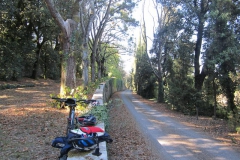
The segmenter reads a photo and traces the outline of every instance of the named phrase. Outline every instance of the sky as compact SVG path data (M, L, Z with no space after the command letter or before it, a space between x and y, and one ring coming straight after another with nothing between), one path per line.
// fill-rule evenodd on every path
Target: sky
M146 0L145 5L145 18L147 31L148 41L148 50L150 50L151 49L153 33L154 25L153 21L154 21L152 17L157 13L153 12L156 10L153 7L152 0ZM141 30L140 25L141 27L142 19L142 10L143 0L139 3L138 7L135 8L133 14L133 16L138 22L139 20L140 26L134 29L134 38L136 41L135 43L137 44L138 42L137 41L139 38ZM133 55L122 55L121 58L123 60L124 64L124 69L128 74L132 70L134 63L134 53L131 54Z

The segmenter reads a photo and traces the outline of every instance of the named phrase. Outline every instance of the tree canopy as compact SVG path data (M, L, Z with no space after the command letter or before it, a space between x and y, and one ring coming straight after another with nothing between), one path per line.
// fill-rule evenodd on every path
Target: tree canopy
M159 102L163 102L167 103L177 110L189 114L201 114L218 117L234 117L235 120L238 119L238 112L239 106L237 93L239 92L239 55L240 51L239 26L240 13L238 1L226 0L222 1L218 0L215 1L203 0L183 1L173 0L152 0L153 7L151 11L144 10L141 12L151 12L155 11L157 16L153 17L157 26L152 35L153 39L151 50L145 50L145 54L150 64L144 66L147 68L151 67L152 74L157 78L157 83L154 88L158 90L155 96ZM148 28L144 25L145 21L144 16L142 33L144 41L143 45L147 45L150 40L146 35ZM136 59L136 76L146 73L142 70L140 74L138 68L143 63L139 61L137 56ZM145 93L142 92L136 79L136 91L145 97ZM137 50L136 56L143 52ZM149 83L153 84L155 82L150 82L152 78L148 78Z
M24 76L31 77L35 79L40 78L48 78L57 79L61 78L61 93L64 93L65 88L74 89L76 84L76 76L83 78L84 84L87 87L89 80L94 81L108 75L112 67L109 62L115 60L114 66L119 68L121 65L119 54L122 49L121 40L128 38L127 31L129 26L136 26L137 23L131 16L132 11L135 6L137 1L119 1L113 0L103 1L95 0L55 1L51 0L41 1L33 1L21 0L13 1L1 1L1 17L0 22L1 26L0 39L1 43L0 60L1 69L0 80L16 80ZM118 77L122 77L124 73L120 71ZM114 52L111 48L115 48ZM88 73L91 69L91 74Z

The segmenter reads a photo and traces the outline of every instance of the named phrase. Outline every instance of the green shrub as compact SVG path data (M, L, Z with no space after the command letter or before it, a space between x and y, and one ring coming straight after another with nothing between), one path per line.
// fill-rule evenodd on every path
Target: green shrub
M228 114L226 109L222 108L218 108L216 111L216 116L219 118L224 119L228 119Z
M93 114L97 119L97 121L104 122L105 124L107 123L108 115L108 110L106 106L107 105L101 105L103 106L99 106L91 107L91 109L85 114Z
M236 127L236 131L239 135L240 133L240 126Z

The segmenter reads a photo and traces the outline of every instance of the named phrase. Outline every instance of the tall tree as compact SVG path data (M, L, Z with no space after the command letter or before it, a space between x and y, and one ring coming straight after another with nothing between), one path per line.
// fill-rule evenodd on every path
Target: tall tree
M175 41L176 41L177 34L179 30L179 26L181 23L177 17L178 16L176 13L175 6L161 2L152 0L152 3L154 7L156 13L156 17L153 18L155 22L157 27L156 28L153 32L154 37L152 45L152 49L150 50L151 58L151 60L149 57L149 63L151 63L153 72L156 77L158 81L158 102L165 102L163 80L165 71L163 70L165 69L164 64L168 58L169 53L173 50ZM145 25L145 19L143 19L144 29L143 35L146 46L147 46L148 42L146 31L147 29Z
M41 62L41 58L43 58L43 53L42 51L44 46L47 41L55 41L55 37L59 34L57 26L52 22L52 19L50 14L45 5L42 1L38 0L39 1L26 1L24 8L24 16L23 18L28 20L29 27L30 32L32 32L34 36L33 42L34 42L36 47L35 51L36 55L34 64L33 65L33 69L31 77L35 79L39 78L40 72L39 73Z
M80 6L80 13L79 11L80 17L80 23L82 42L82 54L83 70L83 74L84 86L85 88L88 84L89 78L88 80L89 74L88 76L89 58L89 51L88 47L90 33L92 28L92 25L96 15L95 10L95 6L96 2L94 0L86 1L88 0L83 0L83 4L81 5Z
M5 80L16 80L21 77L26 75L25 68L32 65L32 61L34 61L34 52L33 36L31 28L29 25L29 21L27 17L25 17L26 12L25 7L26 4L25 1L11 1L13 0L8 1L2 0L0 7L0 23L1 27L0 32L0 49L1 47L0 56L0 66L1 70L0 75L0 79Z
M128 28L131 26L136 26L137 24L136 20L132 18L132 11L134 7L135 7L138 0L121 1L117 0L109 0L107 1L98 1L97 6L98 6L96 12L97 17L94 22L91 37L91 42L90 44L92 53L91 56L91 77L93 82L96 77L96 73L97 73L97 77L100 78L104 75L100 74L102 73L101 69L104 69L101 66L104 61L103 56L101 54L105 47L106 47L106 43L110 44L112 45L107 45L112 47L115 46L116 48L123 49L119 46L121 46L119 42L124 40L128 37L127 32ZM97 62L97 70L95 66Z
M135 52L135 70L134 83L137 93L145 98L153 98L154 96L154 90L156 78L154 76L153 72L149 70L151 70L151 66L149 62L147 61L146 60L148 56L145 47L147 46L143 43L142 42L141 38Z
M189 9L195 14L197 23L196 28L197 35L196 39L195 52L194 64L195 72L194 71L195 77L195 88L199 91L201 90L206 74L205 68L202 68L202 70L200 73L200 57L202 46L203 39L204 33L204 29L207 15L206 17L207 12L208 14L209 8L209 4L212 2L209 0L199 0L201 1L194 0L193 2L188 9L189 11Z
M54 18L61 30L61 38L62 44L63 56L61 67L61 82L60 95L63 96L65 95L65 89L66 86L72 89L74 89L76 84L75 65L74 52L74 46L76 42L77 41L73 41L76 37L75 33L77 29L77 22L72 19L68 19L65 21L55 7L52 1L50 0L45 0L47 6L53 18ZM78 14L76 13L79 13L79 1L75 1L75 5L73 5L73 6L77 7L73 9L74 11L71 16Z
M97 5L101 7L98 7L96 12L98 13L97 16L96 20L93 23L93 28L91 36L92 36L91 47L91 52L92 50L91 57L91 81L93 82L95 81L96 73L96 67L95 63L97 62L98 66L98 70L101 71L101 67L100 63L101 61L99 53L100 54L101 47L100 49L102 36L106 26L109 20L110 10L112 0L107 1L109 2L103 1L102 0L102 5ZM99 72L98 77L99 78L101 78L101 72ZM102 8L107 7L104 9Z
M206 38L208 41L207 45L209 46L206 55L206 61L205 65L209 72L213 73L217 71L217 73L213 74L219 77L212 77L213 79L218 78L221 85L223 93L225 94L228 100L228 106L230 110L233 114L235 118L237 112L237 108L234 102L234 94L236 90L236 83L232 79L230 75L232 74L235 75L239 59L239 49L240 49L237 37L234 33L235 33L235 23L239 14L237 14L237 8L236 4L232 1L224 0L223 1L215 0L210 7L211 11L210 12L210 16L208 28L208 34L206 34ZM208 75L211 76L213 75Z

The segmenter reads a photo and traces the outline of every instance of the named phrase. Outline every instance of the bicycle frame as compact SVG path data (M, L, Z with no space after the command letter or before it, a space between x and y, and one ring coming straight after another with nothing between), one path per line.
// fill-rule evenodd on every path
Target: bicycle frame
M73 129L74 129L75 125L74 123L75 121L75 109L77 105L77 102L82 102L87 104L91 103L95 103L93 104L96 105L99 103L95 100L77 100L74 98L69 98L65 99L59 98L51 98L54 99L60 102L60 106L68 106L70 110L69 113L69 115L67 119L68 123L67 121L67 126L66 135L68 135L69 131Z
M96 148L95 149L95 150L92 154L96 156L100 156L102 152L99 152L99 143L104 142L111 143L112 141L109 134L105 132L105 131L98 127L92 126L94 127L80 127L82 133L74 133L75 123L75 109L77 105L76 102L82 102L87 104L95 102L94 103L95 106L98 102L95 100L77 100L74 98L60 99L62 98L51 98L60 102L60 106L68 106L70 110L69 111L67 127L66 137L56 137L52 142L52 147L59 148L61 148L59 159L62 160L67 160L67 156L68 152L72 149L77 149L82 151L92 149ZM98 135L97 132L101 132L104 134L102 135Z
M66 134L68 134L70 130L74 129L75 123L74 125L75 115L75 106L69 106L70 109L69 114L67 127L67 131Z

